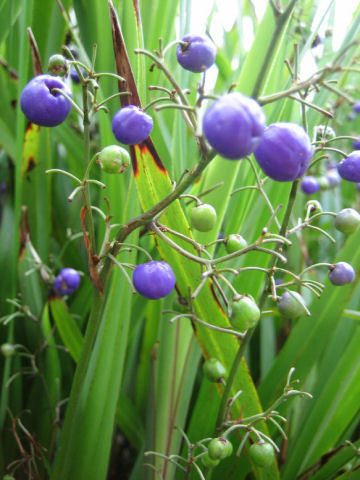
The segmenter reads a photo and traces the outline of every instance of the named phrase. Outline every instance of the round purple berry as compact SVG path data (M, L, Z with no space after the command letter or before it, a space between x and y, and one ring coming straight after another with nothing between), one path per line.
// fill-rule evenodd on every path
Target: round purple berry
M71 79L75 84L79 84L80 83L80 79L79 75L77 71L73 66L70 71L70 75Z
M357 140L353 141L352 144L354 150L360 150L360 135Z
M334 264L332 268L330 269L329 274L329 278L332 284L336 286L341 286L350 283L354 280L355 276L355 272L352 266L345 262L339 262Z
M308 167L313 154L313 148L309 137L303 128L297 124L280 122L273 124L266 128L260 143L254 153L256 159L264 173L274 180L283 182L296 180L304 174Z
M216 48L210 39L206 36L187 34L182 38L181 43L178 44L176 52L178 63L185 69L195 73L203 72L214 64L216 55Z
M341 178L337 170L338 169L332 168L334 169L329 169L325 175L325 176L328 181L330 189L331 188L333 188L337 186L341 183Z
M63 268L54 280L54 284L55 288L61 295L70 294L77 290L79 286L80 282L80 276L78 271L72 268Z
M149 299L157 299L165 297L170 294L174 287L176 282L174 273L170 265L163 261L152 261L147 263L141 264L136 267L133 273L133 282L136 289L140 294Z
M129 105L119 110L114 116L112 122L112 130L116 139L123 144L132 145L138 144L144 141L149 135L153 127L153 119L147 114L135 105Z
M352 108L353 112L356 112L354 113L359 114L360 112L360 100L359 100L355 102Z
M34 77L24 88L21 94L20 101L21 109L30 122L42 126L52 127L58 125L64 121L70 112L71 108L71 103L60 93L52 90L55 88L59 89L71 97L71 93L63 82L57 77L46 74Z
M341 177L346 180L352 182L356 182L354 183L360 182L360 151L354 151L346 158L341 161L338 165L338 172Z
M205 113L203 120L203 132L207 140L216 152L228 159L240 159L252 153L259 144L265 128L265 116L263 111L259 104L253 99L238 92L233 92L221 97L212 104Z
M302 179L301 186L301 190L306 194L313 194L319 191L320 190L320 186L319 182L316 177L312 176L306 176Z

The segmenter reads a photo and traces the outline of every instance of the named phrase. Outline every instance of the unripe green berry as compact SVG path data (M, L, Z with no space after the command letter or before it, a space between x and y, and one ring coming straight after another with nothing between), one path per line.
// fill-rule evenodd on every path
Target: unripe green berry
M218 437L211 440L208 445L208 453L210 458L214 460L221 460L231 455L233 451L233 448L231 442L230 442L226 439L222 437Z
M47 67L49 73L53 75L59 76L63 76L67 74L69 67L68 63L65 57L64 57L60 54L53 54L49 59Z
M201 232L207 232L212 230L215 226L217 217L215 209L211 205L207 204L199 204L191 209L190 213L190 217L193 228Z
M239 234L230 234L226 239L225 241L225 245L226 249L229 254L243 249L247 247L248 245L245 239Z
M219 360L215 358L210 358L204 362L203 369L204 376L210 381L213 382L218 382L226 375L226 371L225 368Z
M247 296L242 297L242 298L231 303L232 313L230 320L233 327L239 331L243 331L253 327L257 324L261 313L259 308L252 298Z
M103 170L107 173L113 174L122 173L129 167L130 163L130 156L127 150L119 146L115 145L110 145L101 150L98 157L99 162Z
M360 214L355 210L351 208L345 208L338 213L335 218L335 228L343 233L349 234L355 232L359 226L360 222Z
M249 453L250 457L254 463L258 466L263 468L267 468L271 466L275 459L275 452L274 448L270 443L266 442L258 443L252 445L249 449Z
M221 460L215 460L210 457L208 453L205 453L205 454L201 456L201 460L204 466L208 468L212 468L218 465L220 461Z
M16 350L16 346L12 344L8 343L3 343L0 348L2 355L7 358L12 356L14 355Z
M285 317L291 319L295 319L302 315L305 311L304 300L301 295L297 292L293 291L287 291L281 296L277 306L279 313Z

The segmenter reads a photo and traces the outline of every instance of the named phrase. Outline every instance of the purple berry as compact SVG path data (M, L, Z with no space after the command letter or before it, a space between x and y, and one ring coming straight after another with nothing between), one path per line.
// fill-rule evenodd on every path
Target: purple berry
M316 177L312 176L306 176L302 179L301 186L301 190L306 194L312 194L317 192L320 190L320 186L319 182Z
M304 174L308 167L313 154L313 148L309 137L303 128L296 124L279 122L273 124L266 128L260 144L254 153L256 159L264 173L274 180L283 182L296 180Z
M325 176L328 181L330 189L331 188L333 188L337 186L341 183L341 178L337 170L338 169L329 169L326 174Z
M163 261L152 261L147 263L141 264L136 267L133 273L133 282L136 289L140 294L149 299L157 299L168 296L175 286L175 275L170 265Z
M71 79L75 84L79 84L80 83L80 79L79 75L77 71L73 66L70 71L70 75Z
M359 135L358 140L353 141L352 144L354 150L360 150L360 137Z
M360 182L360 151L354 151L346 158L341 161L338 165L338 171L340 176L344 179L351 182L356 182L354 183Z
M334 264L332 268L330 269L329 274L329 278L332 284L336 286L341 286L350 283L354 280L355 276L355 272L352 266L345 262L339 262Z
M178 44L176 52L178 63L185 69L195 73L203 72L214 64L216 55L216 48L210 39L204 36L187 34L182 38L181 43Z
M71 108L71 103L61 93L52 91L53 88L61 89L71 98L71 93L63 82L57 77L46 74L34 77L24 88L21 94L20 100L21 108L23 112L29 121L38 125L50 127L58 125L64 121L70 112Z
M360 100L359 100L355 102L352 108L353 112L356 112L354 113L359 114L360 112Z
M70 268L63 268L57 276L54 281L54 285L56 289L61 295L70 294L77 290L79 286L80 282L80 276L77 270Z
M228 159L240 159L252 153L259 144L264 131L265 123L265 116L261 107L255 100L238 92L233 92L221 97L212 104L205 113L203 120L203 131L207 140L217 153Z
M153 127L153 119L147 114L135 105L129 105L119 110L114 116L112 122L112 130L116 139L120 142L129 145L134 145L143 142L149 135Z

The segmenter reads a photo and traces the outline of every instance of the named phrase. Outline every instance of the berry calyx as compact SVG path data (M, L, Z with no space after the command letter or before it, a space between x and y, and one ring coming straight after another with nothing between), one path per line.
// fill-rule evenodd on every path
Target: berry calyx
M214 64L216 55L216 50L215 46L207 36L187 34L181 40L177 47L176 54L179 64L185 69L195 73L199 73L204 71L211 67Z
M54 287L61 295L70 294L77 290L79 286L80 282L80 276L78 271L72 268L63 268L60 272L56 277L54 281Z
M275 459L275 451L273 446L268 442L261 442L263 443L258 443L251 445L249 449L249 453L250 457L254 463L258 466L263 468L267 468L271 466Z
M225 368L219 360L213 357L206 360L203 365L203 372L205 377L210 381L216 383L220 382L222 378L224 378L226 374L226 372Z
M260 105L253 99L238 92L233 92L221 97L212 104L205 113L203 120L203 132L207 140L213 149L219 154L225 158L234 160L243 158L253 152L259 144L265 128L265 115Z
M64 121L70 113L71 107L71 103L60 93L52 90L55 88L59 89L71 97L71 93L63 82L57 77L46 74L34 77L24 88L21 94L20 101L21 109L30 122L43 126L52 127L58 125Z
M346 262L339 262L335 264L330 270L328 275L331 283L336 286L342 286L352 282L355 277L355 272L352 266Z
M239 234L230 234L225 240L225 247L228 253L233 253L243 249L247 247L248 245L246 240Z
M263 172L272 179L280 182L293 181L301 177L305 172L309 166L313 153L313 148L309 136L302 127L294 123L277 122L271 125L265 129L264 134L259 145L256 149L254 153L256 159Z
M153 127L153 118L135 105L129 105L122 108L114 115L112 122L112 130L116 139L123 144L132 145L138 144L144 141L150 134Z
M295 319L301 316L305 311L305 303L303 298L298 292L292 291L288 291L283 293L277 305L277 308L280 314L287 318L291 319Z
M231 455L233 451L233 447L231 443L226 439L222 437L217 437L219 438L214 438L209 442L208 447L208 454L211 459L216 460L221 460Z
M252 298L245 296L231 303L232 313L230 320L231 323L234 328L240 331L246 330L255 326L259 320L261 313L259 308Z
M313 194L319 191L320 189L320 184L317 178L313 176L306 176L302 179L301 186L301 190L306 194Z
M107 173L113 174L122 173L129 167L130 163L130 156L127 150L119 146L115 145L111 145L102 149L99 154L98 159L102 169Z
M360 214L355 210L351 208L345 208L338 213L335 218L334 225L335 223L335 228L343 233L347 233L348 234L352 233L356 231L360 224Z
M133 273L133 282L136 289L141 295L149 299L157 299L165 297L170 294L174 287L176 282L174 273L170 265L163 261L152 261L146 263L137 265Z
M351 182L356 182L354 183L360 182L360 151L356 150L350 154L347 158L343 159L338 165L338 171L340 176L344 179Z
M192 226L197 230L201 232L206 232L211 231L214 227L216 223L217 218L216 211L212 205L208 204L199 204L192 208L190 212L190 218Z
M53 54L49 59L47 67L48 70L51 75L59 76L63 76L67 74L69 67L68 63L65 57L60 54Z

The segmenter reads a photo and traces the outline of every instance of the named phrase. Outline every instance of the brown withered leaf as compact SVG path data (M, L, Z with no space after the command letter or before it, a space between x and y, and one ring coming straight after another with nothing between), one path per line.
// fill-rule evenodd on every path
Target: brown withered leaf
M31 27L27 27L27 32L29 40L31 51L33 63L33 67L34 75L39 75L43 73L40 54L38 48L37 43L33 34Z

